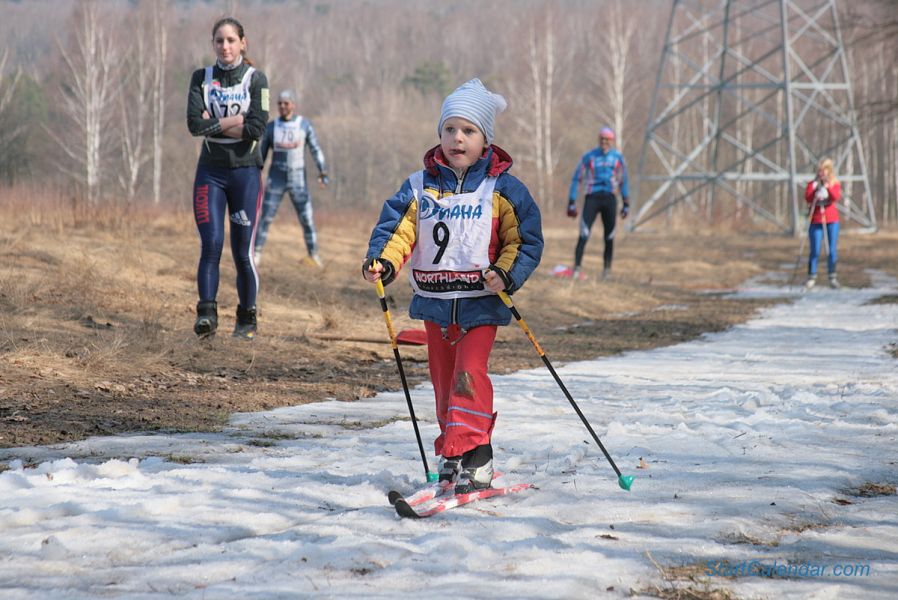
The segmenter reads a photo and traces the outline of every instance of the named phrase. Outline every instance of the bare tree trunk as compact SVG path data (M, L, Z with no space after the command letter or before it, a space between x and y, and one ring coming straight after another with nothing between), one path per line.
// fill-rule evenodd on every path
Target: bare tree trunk
M52 128L48 127L47 131L65 152L79 165L80 171L71 172L86 188L88 202L93 205L99 200L102 177L101 145L118 88L115 77L117 57L113 49L112 41L100 25L100 7L96 1L86 0L79 5L76 17L74 53L59 47L71 77L63 86L62 109L75 123L82 141L81 145L73 144L70 138L62 137Z
M10 82L4 75L8 54L8 49L5 49L0 60L0 119L6 124L0 131L0 167L6 164L7 158L13 150L14 145L14 141L25 129L25 125L8 122L3 118L13 99L21 74L21 70L17 70Z
M614 2L611 16L612 22L612 48L610 82L610 101L612 105L613 126L616 133L618 147L622 153L625 147L625 138L624 134L626 118L628 113L626 87L630 65L629 60L631 43L636 29L636 21L626 18L619 2Z
M119 181L125 193L126 200L130 204L135 197L140 180L141 169L149 158L144 149L144 137L148 113L142 109L144 100L149 97L151 82L143 73L140 67L148 53L149 46L153 43L146 38L154 32L151 28L144 27L141 19L138 19L134 32L128 42L127 50L122 51L125 77L121 81L122 90L118 95L121 125L120 130L120 138L123 154L123 168L119 176Z
M153 203L158 204L161 200L162 163L163 149L163 137L165 110L165 75L167 52L167 31L164 21L164 8L159 7L162 2L152 1L152 29L155 33L153 38L158 40L156 48L159 53L158 60L154 63L153 76L152 108L153 146Z
M555 64L554 56L555 52L553 31L554 23L551 11L551 5L549 5L547 17L545 21L546 33L546 53L544 126L543 145L544 161L547 183L548 193L551 198L555 198L554 181L554 170L555 164L553 156L552 127L553 87ZM544 195L540 195L540 201L547 202L548 198Z
M526 71L529 78L513 77L506 82L511 107L526 106L526 112L516 111L515 119L519 133L523 139L529 140L526 144L527 151L519 154L522 161L532 162L536 177L534 196L548 207L552 207L554 194L552 179L557 161L552 154L552 103L556 64L555 59L555 38L552 33L554 20L551 12L548 8L544 19L533 18L527 28L529 39L529 49ZM522 79L525 83L522 89L517 85ZM540 24L545 25L545 29L538 28Z
M627 101L627 87L630 71L630 48L636 29L637 24L631 12L622 10L620 0L614 0L604 20L606 33L603 45L608 57L607 64L595 64L594 76L600 90L604 108L600 109L600 116L615 130L618 147L622 153L625 147L624 134L625 123L630 110Z
M12 100L18 82L21 75L21 71L17 71L13 77L11 82L6 80L4 75L6 63L8 58L8 49L4 49L0 62L0 114L6 111ZM0 132L1 135L7 136L7 132Z
M543 199L546 195L545 190L544 138L545 128L543 106L543 85L540 66L539 47L535 26L531 26L530 35L530 67L533 89L533 109L535 136L535 160L537 175L538 196Z

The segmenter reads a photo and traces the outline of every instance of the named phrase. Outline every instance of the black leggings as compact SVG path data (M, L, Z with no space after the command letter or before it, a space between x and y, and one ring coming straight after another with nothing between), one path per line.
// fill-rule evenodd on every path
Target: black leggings
M586 244L590 236L591 229L595 221L597 214L601 214L604 232L604 268L607 269L611 267L616 220L616 198L614 194L603 192L597 192L586 196L580 222L580 232L575 253L575 267L580 267Z
M261 168L252 166L231 168L198 165L194 187L194 215L201 241L201 251L197 274L199 298L202 302L216 300L219 284L219 266L225 238L225 222L229 220L231 251L237 274L236 282L239 304L244 308L255 307L258 288L258 277L253 258L253 245L261 200Z

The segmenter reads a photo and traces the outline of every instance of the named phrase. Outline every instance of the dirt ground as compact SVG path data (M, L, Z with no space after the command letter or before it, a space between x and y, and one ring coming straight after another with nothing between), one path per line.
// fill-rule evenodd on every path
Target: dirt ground
M351 215L318 212L324 269L304 264L303 237L287 202L272 229L260 269L259 336L251 342L230 338L236 304L233 264L225 250L219 296L220 332L213 340L197 340L192 331L196 298L195 273L199 244L190 214L165 218L133 214L72 225L33 209L0 225L0 447L48 444L100 435L142 431L210 431L222 427L233 412L262 410L328 399L350 401L400 387L375 290L360 277L360 263L376 213ZM546 250L540 269L514 298L517 306L554 364L679 343L748 320L764 303L724 298L724 292L755 276L775 272L792 275L800 240L786 236L704 232L619 234L612 280L599 281L602 240L596 236L587 248L586 269L592 277L579 283L550 276L553 265L570 262L577 230L571 221L545 224ZM840 250L840 278L847 287L869 286L868 268L880 269L898 277L895 230L864 235L843 231ZM515 323L500 330L490 368L498 373L543 365ZM411 293L403 276L386 290L398 329L422 327L406 315ZM405 368L412 385L427 377L426 347L401 346ZM804 264L797 269L796 284L803 282Z

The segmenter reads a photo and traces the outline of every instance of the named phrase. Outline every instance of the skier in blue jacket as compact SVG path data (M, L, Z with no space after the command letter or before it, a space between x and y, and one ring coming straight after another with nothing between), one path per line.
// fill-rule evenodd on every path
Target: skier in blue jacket
M567 215L575 219L578 215L576 201L581 181L583 185L585 197L580 223L580 232L576 248L573 275L575 279L580 277L583 254L596 216L601 213L604 232L604 260L603 279L610 277L616 222L616 195L619 191L622 198L621 218L625 220L629 212L629 200L627 171L623 155L613 147L615 134L611 128L606 126L599 131L599 146L584 154L574 171L569 192Z

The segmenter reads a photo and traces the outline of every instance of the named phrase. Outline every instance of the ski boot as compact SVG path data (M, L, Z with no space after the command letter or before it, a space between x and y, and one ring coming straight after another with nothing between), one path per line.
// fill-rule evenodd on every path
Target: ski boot
M256 308L243 309L239 304L236 313L236 324L232 336L236 338L250 339L254 339L257 329Z
M460 472L458 482L455 487L455 494L466 494L478 490L489 488L493 478L493 453L491 444L483 444L467 452L462 456Z
M457 456L455 457L440 457L438 472L439 474L438 482L452 482L453 484L457 481L461 467L462 456Z
M202 338L211 337L215 334L218 326L217 301L199 301L196 308L197 316L194 326L194 331L196 335Z

